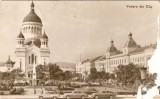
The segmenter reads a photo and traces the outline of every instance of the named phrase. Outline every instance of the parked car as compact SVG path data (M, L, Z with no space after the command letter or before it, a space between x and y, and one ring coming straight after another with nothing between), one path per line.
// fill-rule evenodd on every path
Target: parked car
M129 91L125 92L117 92L117 95L133 95L133 96L137 94L137 92L135 91ZM142 91L142 94L146 94L146 92L144 91Z
M103 98L107 99L105 98L110 99L114 99L116 95L114 92L108 91L104 90L106 91L101 91L97 93L94 93L90 96L94 99L98 99Z
M81 88L81 85L73 83L69 85L71 86L69 87L77 88Z
M68 87L60 88L57 89L61 91L64 93L70 93L75 90L74 88L70 87L66 86Z
M57 99L61 97L60 93L59 93L55 91L51 91L53 92L48 92L44 94L39 95L39 99L50 99L48 98L53 99Z
M97 89L93 88L89 88L91 87L88 88L85 90L83 92L89 95L91 95L93 93L97 93L99 91Z
M50 87L48 88L43 89L47 92L48 91L52 91L50 92L55 91L53 88Z
M87 94L83 93L80 91L74 91L71 93L65 93L63 96L63 98L68 99L85 99L87 96Z

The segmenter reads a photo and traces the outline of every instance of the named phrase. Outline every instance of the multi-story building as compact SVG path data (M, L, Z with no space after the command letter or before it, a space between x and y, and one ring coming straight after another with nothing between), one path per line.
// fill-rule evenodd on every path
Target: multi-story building
M128 65L126 64L132 63L137 64L142 67L148 67L148 61L152 55L153 55L156 48L156 44L151 44L147 46L146 45L142 47L135 42L132 36L132 33L129 33L128 38L128 39L125 43L123 48L122 51L118 50L114 44L114 41L112 40L109 47L106 52L105 55L100 56L100 57L89 60L86 60L77 64L76 67L76 69L77 73L81 73L83 76L84 72L89 72L91 68L96 68L98 72L99 71L105 70L107 72L112 73L117 66L121 64L124 65ZM90 61L93 60L92 62Z

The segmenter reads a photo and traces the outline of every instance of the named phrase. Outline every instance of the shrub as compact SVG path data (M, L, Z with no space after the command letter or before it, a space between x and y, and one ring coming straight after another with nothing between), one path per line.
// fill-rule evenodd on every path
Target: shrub
M16 90L16 94L23 94L24 90L23 88L17 88Z
M0 92L0 95L3 95L4 93L5 92Z
M9 93L11 94L15 94L16 90L16 88L12 88L14 89L11 89Z

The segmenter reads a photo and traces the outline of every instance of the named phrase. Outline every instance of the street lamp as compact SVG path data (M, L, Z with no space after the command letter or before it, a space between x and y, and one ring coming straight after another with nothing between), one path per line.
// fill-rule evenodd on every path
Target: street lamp
M34 58L33 67L33 71L32 80L32 84L33 86L37 85L36 78L36 65L35 67L36 63L35 65L35 60Z
M117 74L115 74L116 86L116 96L117 94Z

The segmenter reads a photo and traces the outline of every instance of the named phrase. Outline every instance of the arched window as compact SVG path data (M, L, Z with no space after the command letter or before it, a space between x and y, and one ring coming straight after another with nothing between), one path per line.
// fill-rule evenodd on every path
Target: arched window
M23 29L23 34L25 31L25 26Z
M34 33L36 33L36 27L34 27Z
M21 68L21 64L22 66L21 58L20 60L20 70Z
M33 34L33 27L31 27L31 31Z
M37 62L37 56L35 56L35 65Z
M44 66L46 63L45 62L45 58L44 61Z
M30 25L28 28L28 32L30 32Z
M34 62L34 54L31 55L32 63L33 65Z
M30 55L29 58L29 65L31 63L30 60Z

